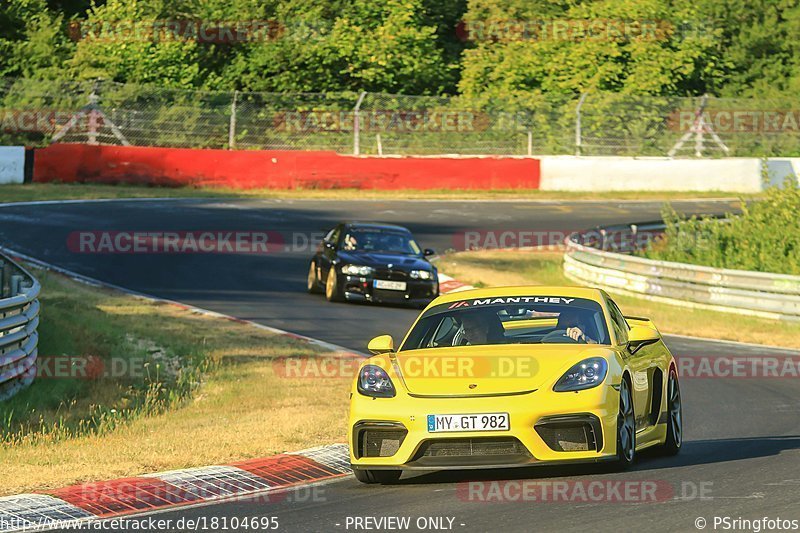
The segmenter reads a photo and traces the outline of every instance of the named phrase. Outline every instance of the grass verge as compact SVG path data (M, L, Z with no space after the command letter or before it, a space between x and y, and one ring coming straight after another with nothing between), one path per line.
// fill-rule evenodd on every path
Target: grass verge
M334 355L304 341L274 334L250 325L194 313L171 304L148 301L108 289L90 287L57 274L38 271L42 283L40 339L40 376L31 387L0 406L0 460L4 475L0 477L0 495L46 490L73 484L265 456L345 440L350 377L347 372L326 378L290 377L282 371L284 358L297 363L336 361Z
M730 193L718 192L663 192L641 191L607 192L570 192L564 191L514 190L473 191L465 190L411 190L391 191L344 189L307 189L285 190L262 189L242 190L222 188L177 188L124 185L70 184L45 183L43 184L3 185L0 189L0 202L12 202L77 199L154 198L176 197L181 198L199 198L224 197L266 199L272 198L291 199L349 200L354 199L430 199L453 200L465 199L498 200L667 200L733 197Z
M675 306L623 295L615 295L615 299L624 313L652 318L663 333L669 333L796 348L800 348L800 324L781 322L733 314ZM470 251L444 255L437 265L441 271L463 282L479 287L514 285L576 285L564 276L562 268L563 253L554 251Z

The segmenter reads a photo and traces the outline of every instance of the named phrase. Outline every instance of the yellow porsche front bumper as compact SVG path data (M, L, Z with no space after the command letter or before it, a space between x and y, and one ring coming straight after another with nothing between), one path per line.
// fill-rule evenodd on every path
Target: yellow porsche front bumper
M604 383L598 387L578 392L554 392L549 389L511 394L484 396L419 396L400 389L394 398L372 398L353 391L350 414L350 460L355 469L458 469L523 466L567 462L597 462L616 458L616 429L620 395L614 386ZM432 432L428 428L428 415L461 414L507 413L509 417L509 430Z

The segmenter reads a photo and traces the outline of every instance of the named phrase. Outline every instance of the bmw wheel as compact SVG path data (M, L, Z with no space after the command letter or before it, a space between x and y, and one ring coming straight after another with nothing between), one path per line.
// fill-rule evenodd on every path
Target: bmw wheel
M307 279L307 291L312 294L320 294L324 292L318 278L316 265L314 261L311 261L310 264Z
M333 265L328 274L325 290L325 294L328 301L333 302L337 302L343 300L340 287L339 289L338 276Z
M623 378L620 387L620 393L619 412L617 420L617 464L619 468L624 469L629 467L634 463L636 455L636 439L635 418L632 394L628 382Z

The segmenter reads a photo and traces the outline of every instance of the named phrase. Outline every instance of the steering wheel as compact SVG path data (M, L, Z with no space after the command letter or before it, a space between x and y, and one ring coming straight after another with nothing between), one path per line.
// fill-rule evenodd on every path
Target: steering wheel
M544 344L548 343L553 344L580 344L581 342L574 339L568 336L565 328L560 330L555 330L547 334L541 339L541 343Z

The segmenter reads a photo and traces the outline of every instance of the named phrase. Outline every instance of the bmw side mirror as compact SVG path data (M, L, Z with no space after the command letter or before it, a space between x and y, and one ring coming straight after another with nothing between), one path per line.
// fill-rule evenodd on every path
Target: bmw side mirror
M427 257L435 255L435 250L428 248L426 248L425 250L424 248L423 254L426 258Z

